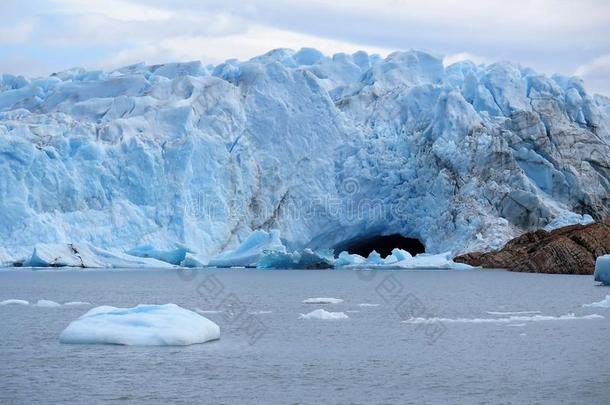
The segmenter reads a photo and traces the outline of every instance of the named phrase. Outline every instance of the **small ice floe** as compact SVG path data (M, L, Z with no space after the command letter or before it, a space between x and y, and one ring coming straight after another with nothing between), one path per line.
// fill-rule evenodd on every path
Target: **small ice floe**
M501 316L508 315L522 315L539 314L542 312L540 311L508 311L504 312L498 311L486 311L487 314L492 315L497 315Z
M343 299L335 298L308 298L304 300L303 299L302 303L307 304L338 304L343 302Z
M25 300L17 299L8 299L3 301L2 302L1 300L0 305L18 305L25 306L29 305L29 302Z
M505 325L508 327L521 327L526 326L526 323L513 323L515 324L511 324Z
M357 305L360 307L375 307L379 306L379 304L373 303L361 303Z
M589 304L585 304L582 306L587 307L593 307L606 308L610 308L610 295L607 295L606 298L598 302L596 302Z
M262 310L258 311L254 311L249 313L249 314L254 315L260 315L269 314L273 313L273 311L267 310Z
M348 310L344 312L348 313L359 313L362 311L356 310Z
M306 314L300 314L300 319L310 319L331 320L346 319L350 317L343 312L329 312L323 309L318 309Z
M69 307L85 306L92 305L90 302L76 301L70 301L72 302L67 302L63 304L64 306Z
M199 308L195 308L195 311L200 314L217 314L222 312L218 310L203 310Z
M572 313L558 316L539 315L527 316L513 316L502 318L424 318L418 317L402 321L403 323L414 324L420 324L433 322L456 323L496 323L527 322L552 321L583 320L605 319L602 315L595 314L580 316L576 316Z
M58 308L62 305L54 301L41 299L40 300L39 299L35 305L35 306L43 308Z
M92 309L70 324L61 334L59 338L61 343L84 344L111 344L153 346L167 346L196 344L220 338L220 329L218 325L203 316L174 304L163 305L141 305L131 308L117 308L109 306L101 306Z

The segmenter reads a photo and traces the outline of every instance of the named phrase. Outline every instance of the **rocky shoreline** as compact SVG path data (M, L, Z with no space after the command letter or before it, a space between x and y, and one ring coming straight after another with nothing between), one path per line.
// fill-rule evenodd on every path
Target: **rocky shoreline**
M529 232L511 240L501 250L490 252L473 252L455 257L453 261L486 268L505 268L512 271L564 274L594 274L596 257L610 253L610 219L586 225L573 225L557 229L550 232L540 230Z

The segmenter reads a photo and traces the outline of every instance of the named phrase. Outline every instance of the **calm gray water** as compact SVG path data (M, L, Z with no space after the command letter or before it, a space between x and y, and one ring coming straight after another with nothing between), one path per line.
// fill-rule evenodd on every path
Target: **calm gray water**
M15 298L30 300L89 301L95 305L132 306L141 303L175 303L186 308L224 311L204 315L221 325L221 340L187 347L136 347L105 345L65 345L58 342L60 331L91 307L51 308L0 306L0 404L61 403L236 403L370 404L447 403L557 403L610 404L610 364L609 359L610 309L581 307L610 295L610 288L596 286L591 276L523 274L500 271L387 271L357 273L353 271L301 271L201 270L190 281L173 271L60 271L0 270L0 300ZM486 312L537 311L546 316L602 314L604 319L562 320L539 322L483 323L440 321L419 325L400 323L408 314L451 319L503 318ZM328 321L299 319L299 314L323 307L330 311L345 311L350 319ZM307 305L300 302L308 297L334 297L346 300L334 305ZM273 311L253 316L266 330L246 329L242 323L250 312ZM376 303L380 306L362 307L358 303ZM232 311L225 304L232 300Z

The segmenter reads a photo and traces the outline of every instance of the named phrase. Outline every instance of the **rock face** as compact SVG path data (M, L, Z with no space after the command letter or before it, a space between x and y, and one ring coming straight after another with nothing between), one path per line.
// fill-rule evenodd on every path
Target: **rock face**
M22 246L29 255L35 243L68 243L84 241L101 248L126 250L147 244L160 251L171 251L179 243L205 260L238 246L255 230L279 229L287 249L331 248L396 233L422 241L428 253L495 250L522 232L540 228L566 215L587 214L599 221L610 216L610 99L587 94L579 78L549 77L506 61L485 66L463 61L446 67L440 57L420 51L396 52L383 59L363 52L325 56L309 48L297 52L282 48L244 62L234 60L215 66L190 63L129 66L109 72L75 69L32 80L10 75L0 75L0 248L0 262L7 262Z
M587 225L576 225L560 228L550 232L540 230L526 233L510 241L499 251L484 253L478 252L470 253L456 257L454 261L487 268L505 268L513 271L524 272L556 273L569 274L593 274L597 257L610 253L610 219Z

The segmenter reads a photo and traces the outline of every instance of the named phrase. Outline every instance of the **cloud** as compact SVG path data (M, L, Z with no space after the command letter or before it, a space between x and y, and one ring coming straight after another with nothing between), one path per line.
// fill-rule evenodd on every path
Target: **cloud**
M171 61L204 60L204 62L216 64L232 58L246 60L275 48L288 48L313 47L329 55L339 52L353 53L363 48L370 53L387 54L393 50L379 47L364 47L358 44L318 37L260 26L251 26L245 32L219 36L179 36L167 38L155 44L138 44L123 50L114 55L99 62L103 67L110 69L139 62L145 62L150 64Z
M575 74L583 78L586 87L589 92L594 92L610 96L610 54L605 54L594 59L587 64L581 65L577 68Z
M10 45L23 43L29 40L36 27L36 19L31 17L23 19L12 25L0 25L0 45Z

